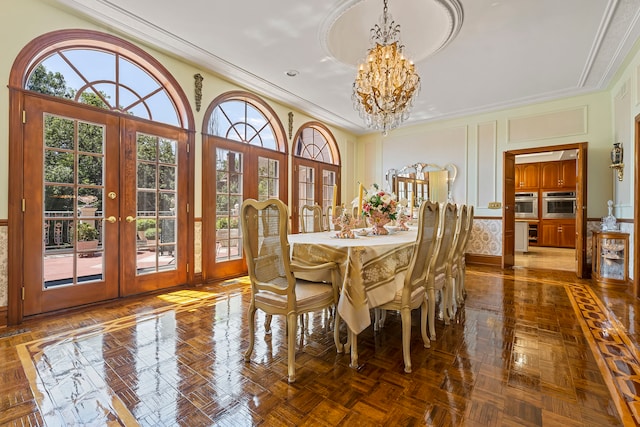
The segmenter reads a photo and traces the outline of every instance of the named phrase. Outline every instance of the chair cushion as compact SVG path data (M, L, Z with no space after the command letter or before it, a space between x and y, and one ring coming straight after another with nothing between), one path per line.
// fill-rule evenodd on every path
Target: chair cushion
M311 311L320 308L332 305L334 301L333 286L330 284L311 282L298 279L296 282L296 303L298 312ZM255 296L256 303L270 306L276 308L286 308L287 304L287 299L286 295L281 295L266 291L260 291Z
M381 308L395 306L399 307L402 301L402 296L404 289L404 281L406 274L406 270L396 275L395 279L397 290L393 300L386 303L380 306ZM419 306L424 297L425 289L423 286L419 286L412 291L411 296L411 306L416 307L414 306ZM396 309L394 308L386 308L389 309Z

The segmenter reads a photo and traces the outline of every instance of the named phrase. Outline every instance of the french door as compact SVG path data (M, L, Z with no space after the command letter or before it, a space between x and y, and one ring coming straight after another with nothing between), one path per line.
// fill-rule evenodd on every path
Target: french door
M286 154L272 150L210 136L205 136L203 147L204 166L203 171L203 281L208 282L246 274L246 264L243 251L241 221L239 214L241 205L245 199L252 198L259 200L277 198L286 202L287 196Z
M186 139L184 132L175 128L130 119L114 113L87 108L62 101L51 100L25 94L23 205L24 224L23 271L24 282L23 315L31 315L76 306L171 286L186 282L186 244L183 235L186 225ZM149 239L138 234L138 221L143 218L157 233L147 232Z
M186 283L187 279L187 259L186 246L188 184L187 173L187 134L180 129L128 119L123 119L123 155L121 160L120 187L121 191L119 264L120 268L120 293L124 296L146 292Z
M321 206L323 214L326 214L327 208L340 199L339 194L340 190L336 186L335 196L337 200L333 201L334 193L334 187L340 180L340 170L339 166L296 157L294 159L294 173L293 198L292 227L294 232L300 232L302 229L302 221L314 221L311 217L304 218L301 214L303 205L312 205L316 204ZM347 204L349 210L351 206ZM330 219L325 218L325 222Z

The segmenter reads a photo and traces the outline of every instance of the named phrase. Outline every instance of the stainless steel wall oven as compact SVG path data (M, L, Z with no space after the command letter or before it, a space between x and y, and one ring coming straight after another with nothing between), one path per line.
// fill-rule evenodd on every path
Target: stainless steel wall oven
M571 219L575 218L576 212L576 193L572 191L553 191L549 192L543 192L542 197L542 219Z
M538 219L538 192L516 192L515 195L515 218L522 219Z

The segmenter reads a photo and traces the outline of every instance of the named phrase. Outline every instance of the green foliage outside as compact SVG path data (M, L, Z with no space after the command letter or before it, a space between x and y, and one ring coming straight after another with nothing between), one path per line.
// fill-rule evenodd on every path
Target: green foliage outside
M77 232L78 236L78 241L90 241L97 240L99 235L98 230L93 226L88 223L78 223L78 228Z
M101 186L103 173L103 130L102 126L92 124L47 114L45 118L44 134L45 150L44 156L45 176L45 211L67 212L74 210L73 197L94 196L97 200L96 209L102 210L102 195L98 189L90 186ZM72 100L76 94L74 89L68 87L62 73L48 71L43 65L39 65L32 73L27 84L27 89L49 95ZM83 92L79 98L78 102L106 109L110 109L105 101L109 97L105 94L98 95L90 92ZM76 167L78 176L77 183L86 187L79 188L78 194L71 194ZM77 156L67 150L79 150Z
M230 218L230 222L227 217L220 217L216 222L216 229L221 229L238 228L238 223L239 225L238 219L234 217Z
M160 230L154 227L152 228L150 228L145 231L145 239L148 240L155 240L157 239L157 235L160 231Z
M138 219L137 222L137 231L145 231L151 228L155 228L156 224L156 223L155 219Z

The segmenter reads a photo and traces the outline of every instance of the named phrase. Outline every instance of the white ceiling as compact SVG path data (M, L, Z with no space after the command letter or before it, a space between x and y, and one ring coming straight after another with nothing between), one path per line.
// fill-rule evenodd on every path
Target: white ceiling
M443 4L444 0L389 0L389 11L400 26L408 57L415 53L417 71L421 77L421 91L407 124L412 124L500 109L605 89L640 34L640 0L457 0L461 6L461 26L457 35L443 48L428 56L431 28L450 24L428 22L434 15L431 3ZM370 28L377 23L382 11L383 0L53 0L79 13L142 42L190 61L202 70L209 70L254 92L307 112L319 120L361 134L369 132L352 106L351 87L357 67L336 59L341 51L366 53ZM286 76L288 70L299 71L296 77Z

